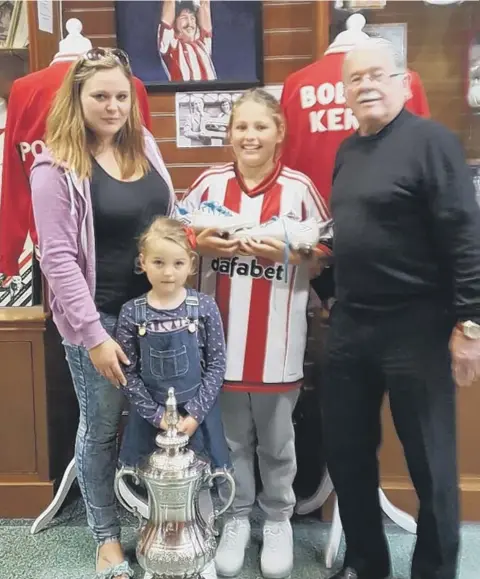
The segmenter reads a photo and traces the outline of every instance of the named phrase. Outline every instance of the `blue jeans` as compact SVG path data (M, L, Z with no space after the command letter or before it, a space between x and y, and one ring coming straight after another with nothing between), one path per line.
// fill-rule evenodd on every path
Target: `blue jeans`
M96 371L90 360L88 352L85 348L64 343L67 359L80 409L80 417L76 440L75 457L78 481L85 504L88 524L98 545L119 539L121 530L117 513L114 489L114 479L116 471L117 453L117 435L124 402L123 394ZM101 314L101 321L108 334L113 335L117 319L114 315Z

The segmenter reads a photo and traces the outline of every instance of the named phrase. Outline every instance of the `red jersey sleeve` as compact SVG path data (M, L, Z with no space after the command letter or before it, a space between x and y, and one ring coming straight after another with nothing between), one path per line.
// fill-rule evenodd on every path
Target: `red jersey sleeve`
M146 89L142 81L134 76L134 82L136 90L138 101L139 107L142 117L144 125L151 133L152 130L152 126L150 110L148 96Z
M410 82L411 98L406 103L406 109L416 115L428 118L430 117L430 111L426 93L419 75L414 71L409 71L410 77Z
M16 130L21 117L22 99L14 83L9 98L5 134L0 204L0 272L8 276L19 275L19 269L18 262L22 252L33 217L31 201L31 194L29 181L25 173L17 145Z

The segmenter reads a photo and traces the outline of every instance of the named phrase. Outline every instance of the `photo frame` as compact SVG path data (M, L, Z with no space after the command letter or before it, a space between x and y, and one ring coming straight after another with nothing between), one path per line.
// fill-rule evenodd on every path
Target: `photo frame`
M392 43L398 53L403 56L403 66L407 66L407 23L389 23L387 24L367 24L363 29L364 32L370 36L379 37L387 40Z
M6 46L13 49L18 48L23 48L28 46L28 33L27 0L16 0L13 13Z
M14 0L0 0L0 48L8 48L12 33L12 28L14 28L15 20L17 17L18 8Z
M139 2L135 0L116 0L115 5L117 46L127 52L134 74L150 89L167 92L190 91L243 90L251 87L263 85L263 29L261 0L159 0L155 2Z
M176 148L219 147L228 146L228 126L233 105L243 93L239 91L197 92L177 92L175 96L176 128ZM280 102L283 85L275 84L262 87Z

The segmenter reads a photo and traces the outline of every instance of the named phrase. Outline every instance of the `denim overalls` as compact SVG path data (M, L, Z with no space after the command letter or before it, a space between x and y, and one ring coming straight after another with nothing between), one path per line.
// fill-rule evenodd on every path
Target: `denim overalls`
M199 345L197 332L205 332L202 321L199 317L199 299L196 291L188 288L186 302L187 318L162 318L161 313L156 319L147 321L147 304L146 295L135 300L135 318L139 347L139 374L152 398L160 404L165 405L169 386L174 388L180 415L186 415L184 405L196 395L202 383L203 360ZM218 397L213 406L190 440L189 446L197 453L207 458L214 469L232 468L222 422ZM132 404L122 442L119 460L124 465L135 466L156 448L155 439L158 429L141 417Z

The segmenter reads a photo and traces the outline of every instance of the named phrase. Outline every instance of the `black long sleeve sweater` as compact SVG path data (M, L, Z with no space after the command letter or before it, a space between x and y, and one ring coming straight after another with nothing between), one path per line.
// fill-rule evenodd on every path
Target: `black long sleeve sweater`
M414 298L440 299L453 307L458 320L470 319L480 323L480 214L470 173L460 143L450 130L431 120L417 117L404 110L379 133L373 136L362 137L356 134L344 141L338 152L334 171L331 206L334 223L334 270L336 295L338 302L365 307L394 306Z

